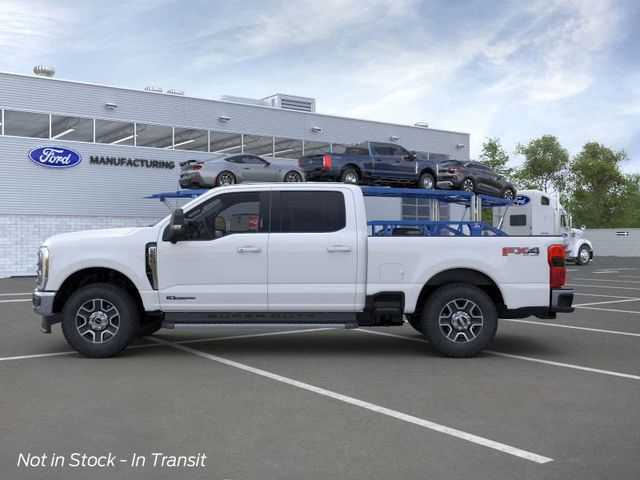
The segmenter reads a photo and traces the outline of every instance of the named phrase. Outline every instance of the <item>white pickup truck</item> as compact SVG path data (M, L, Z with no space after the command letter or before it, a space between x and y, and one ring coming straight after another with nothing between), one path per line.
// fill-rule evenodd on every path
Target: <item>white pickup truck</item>
M556 312L572 312L573 291L563 287L565 280L565 255L561 237L429 236L404 227L387 236L375 236L368 224L363 193L359 187L345 184L277 184L232 185L213 189L176 210L153 226L89 231L55 235L45 242L39 252L37 288L33 295L34 311L42 316L42 331L50 334L52 324L60 322L67 341L75 350L89 357L111 357L127 347L136 336L151 334L160 328L216 326L340 326L349 328L402 325L405 317L412 326L423 333L437 350L450 357L475 356L494 338L498 318L519 318L533 315L543 318L555 318Z

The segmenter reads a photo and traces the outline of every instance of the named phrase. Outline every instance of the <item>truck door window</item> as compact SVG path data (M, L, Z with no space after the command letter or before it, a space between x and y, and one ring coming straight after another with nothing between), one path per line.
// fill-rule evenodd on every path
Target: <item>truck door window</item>
M278 211L280 232L285 233L310 233L333 232L343 229L346 225L346 216L344 195L340 192L297 191L293 192L282 191L280 195L280 203Z
M526 215L524 214L520 214L518 215L511 215L510 218L510 226L526 226Z
M546 206L550 205L550 201L549 197L543 196L541 198L541 205Z
M217 196L193 208L185 213L185 221L186 231L185 240L211 240L224 236L241 233L253 233L266 231L266 227L261 220L260 211L260 193L245 192L247 193L231 193Z

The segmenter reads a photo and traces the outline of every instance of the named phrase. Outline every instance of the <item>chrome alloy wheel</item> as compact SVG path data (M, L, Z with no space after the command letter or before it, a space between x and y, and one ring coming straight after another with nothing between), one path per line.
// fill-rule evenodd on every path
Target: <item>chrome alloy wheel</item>
M468 192L473 192L474 186L473 180L472 180L468 178L464 180L462 184L462 190Z
M292 171L286 174L284 181L287 182L302 182L302 178L300 174L298 172Z
M428 175L424 175L422 179L422 185L421 185L423 189L427 189L429 190L434 188L434 181L432 177Z
M120 329L120 314L114 305L106 300L102 299L92 299L83 303L76 313L75 320L76 328L80 336L91 343L105 343L114 337Z
M442 332L448 340L457 343L462 343L469 342L475 339L482 329L484 317L482 312L476 303L468 299L458 298L447 303L441 310L439 316L439 326Z
M354 184L358 184L358 175L354 172L349 171L345 174L344 178L343 183Z
M589 261L590 257L590 253L588 249L586 248L581 248L579 252L579 260L584 264L585 264Z
M231 173L227 172L223 172L219 175L218 180L218 184L221 186L230 185L235 184L235 179L233 175Z

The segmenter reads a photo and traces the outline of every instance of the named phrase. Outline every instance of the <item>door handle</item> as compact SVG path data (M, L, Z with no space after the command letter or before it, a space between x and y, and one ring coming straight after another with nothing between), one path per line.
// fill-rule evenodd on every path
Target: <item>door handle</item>
M254 252L258 253L261 252L262 248L261 247L245 246L243 247L238 247L237 250L240 253Z
M327 246L327 251L330 252L347 252L351 251L351 247L349 246L336 245L328 247Z

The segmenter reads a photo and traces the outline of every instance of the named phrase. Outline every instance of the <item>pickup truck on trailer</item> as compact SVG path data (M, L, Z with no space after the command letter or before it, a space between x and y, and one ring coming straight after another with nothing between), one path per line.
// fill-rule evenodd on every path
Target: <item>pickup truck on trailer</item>
M363 189L353 185L313 183L283 184L238 184L205 192L153 226L89 231L56 235L45 241L39 252L37 288L33 296L34 311L42 316L42 330L49 334L53 323L61 322L64 335L74 349L89 357L111 357L123 349L137 336L149 334L160 328L215 326L340 326L349 328L403 325L404 317L444 355L467 358L480 352L495 336L498 318L519 318L532 315L554 319L557 312L572 312L573 290L565 288L565 254L561 237L518 237L481 235L475 222L476 236L463 236L440 221L434 225L454 236L438 236L424 224L418 236L414 228L394 227L394 221L375 233L381 221L367 222Z
M297 164L304 170L307 181L315 181L328 180L354 184L377 184L407 186L429 189L436 188L438 169L438 163L431 160L417 155L413 152L408 151L399 145L379 142L365 142L360 144L348 146L344 154L328 153L302 157Z

